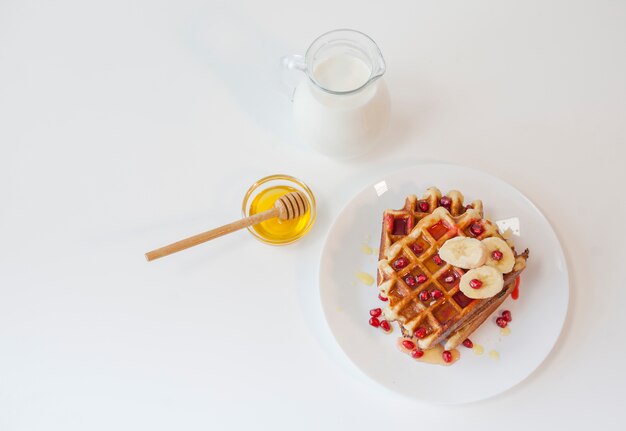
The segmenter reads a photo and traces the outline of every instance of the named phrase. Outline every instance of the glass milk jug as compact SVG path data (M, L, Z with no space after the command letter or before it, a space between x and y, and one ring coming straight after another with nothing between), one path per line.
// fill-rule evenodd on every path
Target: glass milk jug
M303 140L322 153L337 158L347 158L356 156L369 150L379 141L389 122L390 108L390 100L386 85L382 77L386 69L383 57L376 43L365 34L352 30L336 30L324 34L316 39L307 50L305 56L295 55L284 58L285 67L306 73L306 79L302 79L293 92L293 116L296 129Z

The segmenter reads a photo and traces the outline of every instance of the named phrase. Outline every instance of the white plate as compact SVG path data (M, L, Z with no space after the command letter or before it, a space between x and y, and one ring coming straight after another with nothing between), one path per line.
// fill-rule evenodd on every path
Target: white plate
M319 281L322 304L327 321L339 345L356 366L375 381L399 393L424 401L441 404L465 403L487 398L503 392L525 379L543 362L556 342L565 320L569 298L568 273L561 246L548 221L534 205L514 187L482 171L446 164L424 164L392 174L365 189L352 199L338 216L328 234L321 258ZM477 198L483 201L486 216L494 221L519 218L520 236L513 237L518 250L528 247L530 251L528 266L521 277L520 296L516 301L508 298L498 312L506 308L512 311L511 334L503 337L492 316L470 338L484 347L484 354L480 356L460 345L461 360L449 367L421 363L400 352L395 345L399 332L396 325L390 335L368 325L369 309L385 305L377 299L376 285L367 286L357 279L356 272L363 271L375 277L382 213L386 208L402 208L406 194L421 195L430 186L436 186L444 193L452 189L459 189L468 203ZM361 249L365 242L374 249L374 254L368 255ZM492 350L498 351L500 359L495 359L488 354Z

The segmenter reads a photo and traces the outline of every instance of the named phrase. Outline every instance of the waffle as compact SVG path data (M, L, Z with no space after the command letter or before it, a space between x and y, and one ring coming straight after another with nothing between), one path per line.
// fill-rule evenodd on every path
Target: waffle
M387 246L382 250L378 265L378 287L381 294L390 300L384 314L388 320L398 322L405 337L416 335L416 342L421 349L428 349L448 339L445 348L451 348L459 344L490 315L506 298L514 288L516 277L525 269L528 250L521 254L514 253L516 257L514 269L504 276L504 288L494 297L483 299L470 299L459 290L459 281L465 270L449 265L438 257L438 251L445 241L456 236L467 236L482 239L495 236L502 238L493 222L483 218L481 202L477 200L472 207L462 207L462 194L450 192L451 204L437 207L429 214L422 216L410 232L397 240L397 235L383 228L383 240ZM408 284L407 276L412 276L421 282ZM437 194L438 189L429 189L431 199ZM423 292L428 292L428 298L422 301L419 295ZM432 299L434 290L439 291L440 298ZM413 203L413 198L409 196L406 203ZM410 213L410 208L403 210Z
M479 210L481 214L483 209L482 202L478 200L473 202L468 206L464 206L464 197L459 191L453 190L448 193L444 198L442 203L442 195L439 189L432 187L427 189L423 197L419 199L414 195L410 195L406 198L405 203L403 208L396 210L389 209L384 212L383 217L381 240L379 250L379 260L384 258L386 252L393 244L402 239L413 229L420 220L433 212L437 207L442 206L449 209L449 211L453 216L457 216L463 213L469 208L473 208ZM381 284L381 278L379 273L378 279L378 283Z

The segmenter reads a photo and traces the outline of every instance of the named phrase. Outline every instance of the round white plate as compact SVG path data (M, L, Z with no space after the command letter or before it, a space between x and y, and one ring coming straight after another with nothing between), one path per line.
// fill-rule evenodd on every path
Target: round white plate
M422 164L387 176L361 192L352 199L338 216L328 234L321 258L319 281L322 304L327 321L340 347L360 370L377 382L398 393L424 401L441 404L465 403L488 398L507 390L528 377L545 359L556 342L565 320L569 299L568 272L561 246L548 221L528 199L512 186L482 171L448 164ZM470 338L484 347L484 354L480 355L460 345L461 360L448 367L417 362L396 348L396 339L400 336L397 325L390 335L368 324L370 308L385 306L377 297L376 285L366 285L356 277L356 272L365 272L375 278L383 210L390 208L401 208L408 193L421 196L429 186L436 186L444 193L456 188L464 194L467 203L479 198L483 201L486 217L496 221L519 222L519 235L513 237L517 250L530 249L528 266L521 276L519 300L508 298L499 310L508 309L512 311L511 334L503 336L491 316ZM365 243L375 250L369 255L362 250ZM491 350L499 353L499 360L490 355Z

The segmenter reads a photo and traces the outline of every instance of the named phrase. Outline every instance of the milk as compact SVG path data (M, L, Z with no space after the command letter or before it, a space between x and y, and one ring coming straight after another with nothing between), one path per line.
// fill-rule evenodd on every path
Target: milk
M296 128L302 138L319 151L328 155L343 158L354 156L366 151L377 143L388 124L390 107L388 90L382 78L370 81L371 69L365 61L348 53L341 53L324 59L317 64L310 73L317 84L306 78L298 85L294 94L293 114ZM331 92L348 92L359 89L351 93L335 94Z
M313 75L321 86L331 91L344 92L354 90L364 85L368 80L371 74L371 70L363 60L352 55L342 54L344 55L337 55L322 61L314 68Z

